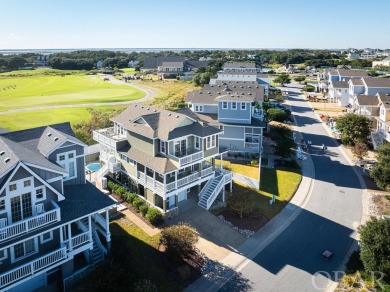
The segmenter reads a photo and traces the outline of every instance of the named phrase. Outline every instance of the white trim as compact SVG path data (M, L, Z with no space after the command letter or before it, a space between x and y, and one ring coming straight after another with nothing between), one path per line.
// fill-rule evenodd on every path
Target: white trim
M237 102L231 102L231 110L237 110ZM233 107L233 103L235 106L236 107Z
M48 242L52 240L53 240L53 232L52 230L41 234L40 236L40 240L41 244ZM43 237L45 234L49 233L49 237L48 239L44 239Z
M65 171L60 172L60 171L47 168L35 165L35 164L28 163L24 162L25 165L36 168L51 172L53 172L63 175L65 173L67 172Z
M249 119L243 119L229 118L219 118L219 120L225 120L223 119L227 120L225 119L230 120L241 120L246 121ZM245 126L251 126L249 125L242 125Z
M62 180L62 176L58 176L56 177L55 177L51 179L46 180L47 183L51 183L57 181Z
M70 141L67 137L61 144L56 147L46 154L46 157L48 157L56 150L61 147L61 148L72 147L75 145L76 145L82 146L83 148L87 146L87 145L81 142L76 142L71 140ZM64 146L62 146L62 145L67 142L70 142L71 144L73 143L74 145Z
M228 109L228 102L226 101L222 101L222 109ZM224 107L224 103L226 103L226 107Z
M46 199L46 188L43 186L38 186L40 187L36 187L35 190L34 197L35 195L35 202L39 202L47 200ZM39 199L37 197L37 191L40 190L42 189L43 195L43 197Z
M30 238L14 244L12 245L10 250L11 252L11 262L12 264L19 261L31 256L39 252L38 243L38 237L36 236L31 238ZM24 243L30 240L34 240L34 251L30 253L16 259L15 256L15 250L14 250L16 245L21 243L26 244ZM24 244L24 248L25 250L25 246Z
M194 148L198 150L199 150L201 149L201 145L202 141L201 137L197 136L195 136L194 143ZM198 140L198 147L196 146L197 142L197 138Z
M0 261L4 260L8 258L8 252L7 248L5 248L0 251L3 251L4 254L3 257L0 257Z
M72 151L58 153L56 156L56 161L60 166L63 165L65 166L63 168L67 170L67 176L64 176L64 181L72 180L73 179L77 178L77 161L78 157L76 155L76 150L70 150ZM69 176L69 165L72 161L74 164L74 174L73 176ZM61 155L62 156L64 156L64 160L60 160ZM73 154L73 158L69 158L69 154L70 155Z
M220 140L232 140L243 141L246 139L236 138L232 138L224 137L220 137Z
M240 110L246 110L246 103L245 102L241 102L240 106ZM242 108L242 105L244 105L244 108Z

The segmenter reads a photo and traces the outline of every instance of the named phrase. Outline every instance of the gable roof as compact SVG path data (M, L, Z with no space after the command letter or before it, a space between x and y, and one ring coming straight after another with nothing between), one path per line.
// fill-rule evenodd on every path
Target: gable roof
M356 100L358 105L370 105L374 106L378 105L379 101L377 96L375 94L374 96L368 95L363 95L359 94L361 95L356 95L355 101Z
M349 85L347 81L331 81L332 87L335 88L349 88Z
M390 107L390 94L388 93L378 93L377 95L379 100L381 104L382 105L387 109L389 109Z
M184 62L170 62L164 61L166 62L162 62L162 66L173 67L182 67L184 64Z
M362 77L363 81L367 87L387 88L390 88L390 78L363 78Z
M348 81L352 83L352 85L357 86L364 86L363 81L362 79L351 79Z
M368 73L366 71L362 70L352 70L338 69L338 75L340 76L344 76L349 77L347 76L354 77L368 77Z
M158 66L161 66L163 62L183 62L185 61L185 57L177 56L168 56L166 57L161 56L157 57L145 57L144 60L142 69L156 69L157 71Z
M51 162L44 156L40 152L33 151L20 144L1 136L0 137L0 153L4 153L0 157L0 175L4 174L11 169L20 162L31 164L36 166L45 168L50 169L57 172L66 173L66 171L61 167Z
M223 65L224 70L225 69L234 68L234 69L239 68L248 68L255 69L256 67L255 62L228 62Z
M337 65L337 69L341 69L350 70L352 69L352 66L350 65Z

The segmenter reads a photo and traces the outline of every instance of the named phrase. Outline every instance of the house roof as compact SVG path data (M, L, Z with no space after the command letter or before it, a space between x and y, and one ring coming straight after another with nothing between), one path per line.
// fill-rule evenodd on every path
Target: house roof
M252 69L256 68L256 66L254 62L228 62L223 65L223 68L252 68Z
M120 153L142 164L147 167L152 169L161 174L168 173L178 169L172 162L171 160L161 155L153 156L149 154L130 146L127 146L119 150L119 154Z
M255 75L259 74L257 72L253 72L239 71L229 69L225 69L221 72L219 72L219 74L223 74L240 75Z
M350 81L353 85L358 86L364 86L363 81L362 79L350 79Z
M378 105L379 101L377 96L367 95L356 95L356 100L359 105L371 105L373 106Z
M198 135L202 137L214 134L214 132L192 118L192 117L177 111L170 111L140 104L132 104L127 109L111 120L120 124L130 131L134 132L152 139L155 138L159 138L163 140L170 140L179 137L184 134L191 134ZM186 123L189 118L190 122Z
M0 157L0 175L6 172L11 169L20 162L31 164L41 167L64 173L67 173L63 168L51 162L44 156L40 153L29 149L20 144L1 136L0 137L0 153L4 153Z
M194 68L198 68L202 67L207 68L210 62L211 61L206 61L190 60L186 60L185 62L187 66Z
M363 81L367 87L388 88L390 88L390 78L363 78Z
M232 123L220 122L218 119L218 115L216 114L194 113L198 116L198 118L201 120L211 125L223 125L238 126L242 127L246 126L259 127L266 127L266 123L261 121L258 119L256 119L252 118L251 122L252 123L247 125L245 124Z
M349 85L347 81L331 81L332 87L335 88L349 88Z
M388 93L378 93L377 95L380 102L386 109L389 109L390 107L390 94Z
M368 75L368 73L366 71L362 70L352 70L338 69L338 75L341 76L361 77L367 77Z
M350 70L352 69L352 66L350 65L337 65L337 69L341 69Z
M0 135L0 152L5 151L0 157L0 174L5 173L18 163L21 162L30 164L60 172L65 172L63 168L48 160L45 156L51 151L60 145L64 141L68 139L78 143L82 143L74 137L69 123L63 123L54 125L18 131L4 133ZM48 132L53 133L50 137L46 136ZM57 136L57 140L53 139Z
M162 66L171 67L183 67L184 62L162 62Z
M159 65L160 66L161 66L163 62L183 62L185 61L185 57L177 56L169 56L165 57L162 56L158 57L145 57L144 60L142 69L157 69Z

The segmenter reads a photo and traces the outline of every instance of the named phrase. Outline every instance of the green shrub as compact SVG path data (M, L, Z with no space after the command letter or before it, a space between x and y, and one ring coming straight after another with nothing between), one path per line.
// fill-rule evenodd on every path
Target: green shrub
M137 196L135 193L131 193L129 192L127 196L127 202L133 204L133 202Z
M113 193L115 188L116 188L115 183L111 182L113 181L108 181L108 185L107 183L109 189L111 192L112 193Z
M154 208L149 208L145 216L145 217L151 224L156 225L163 221L163 216L161 212L158 209Z
M144 199L142 199L138 197L134 199L132 204L134 208L138 211L139 211L141 206L145 204L143 200Z
M126 199L125 195L127 191L125 187L121 186L119 186L116 190L116 195L120 196L122 199Z
M284 98L280 95L278 95L274 97L274 100L280 103L284 102Z
M309 92L314 92L315 91L315 87L310 85L306 85L302 90L302 91Z
M149 208L145 203L143 206L142 204L139 208L139 210L144 217L147 213Z

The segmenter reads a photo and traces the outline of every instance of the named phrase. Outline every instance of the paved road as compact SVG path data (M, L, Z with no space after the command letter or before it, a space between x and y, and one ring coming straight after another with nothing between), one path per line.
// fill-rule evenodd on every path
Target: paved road
M101 78L105 77L109 78L109 82L114 83L112 84L126 85L130 86L145 92L145 96L143 98L139 99L120 102L93 103L83 104L56 105L52 106L42 106L27 108L22 108L9 110L5 111L1 111L0 114L5 114L19 112L38 110L47 109L63 108L86 107L104 106L111 105L124 105L139 102L143 102L151 100L156 96L156 93L152 90L131 82L127 83L123 81L119 80L110 75L103 76Z
M289 100L298 125L305 141L312 140L311 155L315 170L315 176L311 195L296 219L276 238L240 271L242 275L232 279L223 286L221 291L235 291L247 289L257 291L317 291L323 290L334 282L316 272L325 271L334 276L344 258L354 241L355 231L362 217L362 191L358 178L343 155L335 141L329 137L321 124L312 112L306 101L298 95L298 88L288 88L294 93L290 95ZM327 248L335 254L329 262L320 259L320 254ZM327 153L322 153L321 147L322 143L328 147Z

